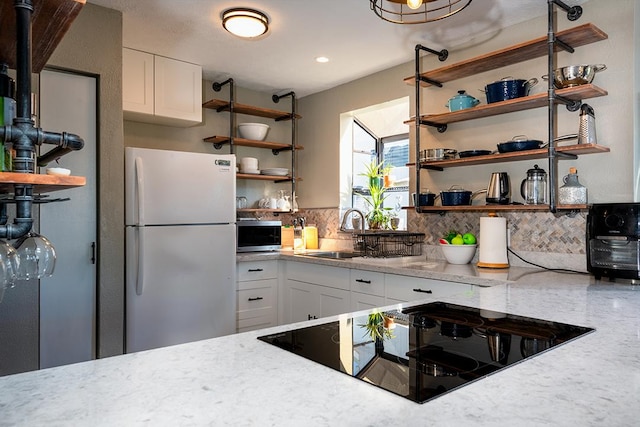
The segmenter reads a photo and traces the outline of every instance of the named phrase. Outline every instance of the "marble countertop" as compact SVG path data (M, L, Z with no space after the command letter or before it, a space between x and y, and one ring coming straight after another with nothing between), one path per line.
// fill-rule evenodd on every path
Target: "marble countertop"
M478 287L479 291L450 297L446 301L487 309L593 327L596 331L423 404L418 404L257 340L258 336L303 325L289 325L170 347L4 377L0 378L0 425L56 426L219 425L246 426L371 426L375 425L510 426L636 426L640 417L640 287L597 281L589 275L562 274L538 270L526 272L490 287Z

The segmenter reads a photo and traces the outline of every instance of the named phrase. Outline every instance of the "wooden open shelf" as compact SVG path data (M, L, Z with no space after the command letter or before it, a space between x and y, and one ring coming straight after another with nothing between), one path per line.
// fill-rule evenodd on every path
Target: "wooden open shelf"
M8 172L0 172L0 192L5 193L13 193L14 189L14 184L30 184L34 185L34 193L44 193L67 189L86 185L86 178L77 176L61 176L41 174L35 174Z
M547 55L548 43L547 35L538 38L453 64L422 73L421 76L442 83L471 76L477 74ZM593 24L588 23L556 33L556 38L574 48L607 39L608 35ZM415 84L415 76L411 76L404 79L407 84ZM432 86L425 82L421 82L422 87ZM556 51L561 50L556 44Z
M277 121L291 120L292 116L292 113L277 110L262 108L238 103L234 103L234 112L237 113L273 119ZM217 99L213 99L203 103L203 108L213 109L218 112L230 110L230 102ZM300 115L296 114L295 117L300 120Z
M243 213L291 213L294 211L292 210L281 210L277 209L257 208L246 208L242 209L237 209L236 212Z
M32 73L40 73L61 40L85 4L85 0L34 0L32 18ZM6 0L0 3L0 63L6 63L9 68L16 69L16 23L14 2Z
M504 205L494 205L472 205L450 206L423 206L419 207L419 213L438 213L454 211L455 212L467 212L471 211L482 212L507 211L549 211L550 207L546 204L542 205L520 205L516 204ZM557 210L562 210L571 211L588 209L588 205L584 204L578 205L556 205ZM413 206L405 207L405 209L415 209L414 205Z
M475 107L457 111L438 114L421 115L421 121L431 123L437 125L441 125L487 117L513 112L543 107L548 106L548 97L547 93L540 93L534 95L488 104L479 105ZM579 100L609 95L607 91L592 84L587 84L561 89L555 91L556 95L561 96L573 101L581 101ZM415 123L415 116L403 123L407 124Z
M472 157L423 162L420 164L421 168L440 170L446 168L487 164L526 160L531 160L548 158L548 150L546 147L532 150L517 151L506 153L501 153ZM574 145L555 147L557 152L577 155L607 153L611 151L608 147L597 144L574 144ZM415 166L415 163L410 163L406 166Z
M291 150L291 145L289 144L274 142L253 140L236 137L235 136L233 144L237 146L245 146L250 147L263 148L275 150ZM222 144L222 145L230 143L230 137L226 136L213 136L205 138L204 139L205 142L209 142L215 144ZM297 150L301 150L305 148L299 145L294 148Z
M237 179L246 179L257 180L270 181L283 182L287 182L292 180L291 176L268 175L260 174L248 174L239 172L235 175ZM296 178L296 181L301 181L301 178Z

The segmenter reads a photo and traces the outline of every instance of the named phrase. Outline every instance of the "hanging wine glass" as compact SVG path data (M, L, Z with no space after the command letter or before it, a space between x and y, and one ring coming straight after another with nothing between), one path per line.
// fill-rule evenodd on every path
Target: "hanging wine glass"
M55 249L49 240L45 237L34 232L30 232L14 243L20 260L17 272L17 278L22 280L39 279L46 277L50 277L54 272L56 258Z
M19 268L19 258L17 252L13 247L3 240L0 240L0 303L2 300L5 290L13 286L15 282L18 268Z

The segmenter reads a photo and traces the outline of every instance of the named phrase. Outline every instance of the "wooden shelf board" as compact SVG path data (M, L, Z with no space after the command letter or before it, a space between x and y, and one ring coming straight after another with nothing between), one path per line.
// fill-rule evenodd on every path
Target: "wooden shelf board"
M276 209L256 208L246 208L242 209L237 209L236 212L247 213L291 213L294 211L292 210L280 210Z
M234 140L234 145L239 146L245 146L258 148L275 149L290 149L292 145L288 144L275 142L253 140L235 137ZM204 141L216 144L229 144L231 139L227 136L212 136L210 137L204 138ZM305 147L298 145L294 148L297 150L301 150Z
M476 211L481 212L504 211L549 211L549 205L512 205L475 205L453 206L420 206L420 213L436 213L454 211ZM588 205L584 204L578 205L560 205L556 206L557 210L583 210L588 209ZM407 209L416 209L412 205L411 207L407 207Z
M463 61L426 72L421 74L421 76L443 83L503 67L547 55L547 35L532 40L495 51ZM556 33L556 38L574 48L607 39L608 35L590 22L582 25L565 30ZM411 76L404 79L407 84L415 85L415 76ZM425 82L421 82L421 86L426 87L431 85ZM556 46L555 51L562 49Z
M518 151L463 158L459 159L451 159L436 161L425 162L421 163L421 167L429 169L438 168L446 168L498 163L525 160L543 159L548 157L548 148L541 148L532 150ZM606 153L611 151L608 147L597 144L574 144L574 145L555 147L557 152L579 155ZM408 166L415 166L415 163L409 163ZM564 159L560 156L559 159Z
M513 112L548 106L548 96L546 92L533 95L489 104L485 104L463 110L439 114L421 115L421 120L430 122L439 125L447 124L498 115ZM555 90L556 94L574 101L608 95L607 91L592 84L587 84L578 86ZM403 123L410 124L415 122L415 116Z
M61 40L85 4L85 0L39 0L33 2L32 25L32 73L40 73ZM12 69L16 69L16 50L17 46L16 39L16 23L14 1L1 1L0 6L0 62L5 63Z
M291 113L277 110L256 107L238 103L234 103L234 112L237 113L273 119L277 121L290 120L291 118ZM203 108L213 109L219 112L222 111L229 111L230 107L230 103L228 101L216 99L212 99L203 103ZM296 119L301 119L300 115L296 114Z
M292 180L291 176L266 175L260 174L248 174L240 172L236 174L236 178L241 179L263 180L283 182ZM301 181L301 178L296 178L296 181Z
M60 176L40 174L16 173L12 172L0 172L0 192L7 193L12 193L14 184L30 184L34 185L34 193L44 193L67 189L86 185L86 178L77 176Z

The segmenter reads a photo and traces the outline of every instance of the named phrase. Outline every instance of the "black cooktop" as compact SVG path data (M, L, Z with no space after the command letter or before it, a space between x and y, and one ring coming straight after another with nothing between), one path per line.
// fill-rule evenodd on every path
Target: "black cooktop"
M585 334L595 329L440 302L435 302L384 312L375 310L367 315L349 317L336 321L260 337L258 339L339 371L419 403L425 402Z

